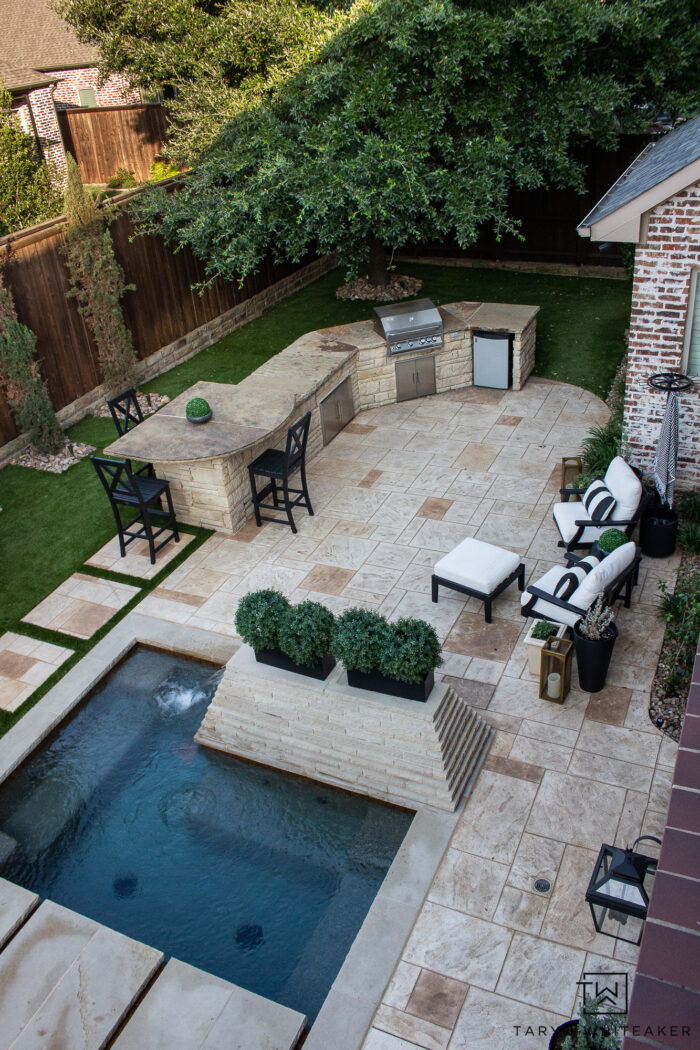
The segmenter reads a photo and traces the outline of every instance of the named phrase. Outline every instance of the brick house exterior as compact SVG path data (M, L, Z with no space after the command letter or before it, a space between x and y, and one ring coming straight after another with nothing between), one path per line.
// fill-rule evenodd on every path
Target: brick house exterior
M656 445L666 404L666 394L652 390L647 381L651 374L668 371L683 372L696 380L693 388L679 395L679 448L677 482L678 489L700 488L700 273L700 115L669 132L642 153L581 224L578 232L598 241L636 242L624 421L630 459L647 474L652 472Z
M93 89L96 107L139 103L141 95L120 76L112 76L104 84L100 84L97 66L97 50L92 46L80 43L71 29L55 11L50 0L0 0L0 24L3 28L3 44L0 56L0 78L13 96L13 107L24 129L36 138L38 151L54 165L59 179L63 181L66 166L64 145L56 111L85 106L85 96L81 97L81 89Z

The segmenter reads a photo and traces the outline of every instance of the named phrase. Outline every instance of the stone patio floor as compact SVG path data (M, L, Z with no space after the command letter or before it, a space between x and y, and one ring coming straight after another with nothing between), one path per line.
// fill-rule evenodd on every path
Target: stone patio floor
M497 730L495 741L364 1043L365 1050L502 1050L544 1050L552 1028L575 1013L583 973L633 974L637 950L596 934L584 894L601 843L629 844L638 834L662 834L676 745L656 730L647 717L648 696L663 637L663 624L656 610L658 581L672 579L678 558L644 562L629 611L617 606L620 631L605 691L590 697L575 686L562 706L539 700L536 680L528 673L519 595L515 584L494 602L494 623L485 625L481 602L443 591L436 606L429 597L433 562L467 535L499 544L522 554L530 580L562 561L550 508L558 497L560 457L577 454L589 426L607 418L607 409L596 396L573 386L531 378L520 393L473 388L363 412L309 466L309 485L316 515L297 512L298 534L270 524L258 530L251 521L235 537L213 536L138 605L138 613L235 637L234 613L241 595L263 586L281 589L293 600L318 599L337 612L359 604L391 616L419 616L433 623L444 645L444 663L440 672ZM138 576L140 564L101 551L101 565ZM552 882L550 893L538 895L532 885L538 875ZM61 585L67 598L84 600L82 592ZM53 594L43 604L54 613Z

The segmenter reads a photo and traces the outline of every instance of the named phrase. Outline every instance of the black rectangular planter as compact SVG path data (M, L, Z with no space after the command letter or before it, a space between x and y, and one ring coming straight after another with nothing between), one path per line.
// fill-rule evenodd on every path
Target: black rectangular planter
M255 650L255 656L257 661L265 664L308 677L320 680L324 680L336 664L335 657L331 654L326 654L319 663L311 666L300 665L295 663L285 653L278 649L269 650Z
M407 699L423 702L427 701L434 684L434 672L432 671L419 683L406 682L385 676L377 671L366 673L356 670L347 670L348 685Z

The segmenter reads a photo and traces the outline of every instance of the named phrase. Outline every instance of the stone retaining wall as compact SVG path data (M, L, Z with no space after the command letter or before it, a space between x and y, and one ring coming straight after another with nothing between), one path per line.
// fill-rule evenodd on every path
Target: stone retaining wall
M245 645L231 658L195 739L201 744L270 766L409 808L424 804L453 812L470 788L490 746L493 730L449 687L438 682L426 704L349 687L339 664L324 683L257 663L252 650Z

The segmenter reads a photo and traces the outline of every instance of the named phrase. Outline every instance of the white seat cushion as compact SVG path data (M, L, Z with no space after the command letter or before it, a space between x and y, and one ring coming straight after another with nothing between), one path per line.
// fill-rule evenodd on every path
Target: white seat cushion
M582 612L572 612L538 598L531 611L551 621L572 626L581 618ZM532 585L552 595L559 581L569 570L567 566L555 566L537 580ZM521 596L521 606L525 605L531 601L532 597L526 589Z
M520 565L520 556L512 552L470 537L464 540L434 565L434 574L442 578L486 594L492 593L498 585Z
M554 504L553 511L554 520L564 542L569 543L577 533L578 526L574 523L578 520L589 520L583 503L561 502ZM590 544L600 537L605 530L616 526L616 522L623 522L629 520L630 515L624 509L621 514L617 502L611 514L600 526L586 526L578 542L582 544Z
M632 564L636 553L636 545L632 542L628 542L606 556L585 578L569 600L579 608L588 609L598 595L627 568Z
M608 520L608 526L616 520L620 521L632 518L638 509L642 494L642 487L641 482L628 463L618 456L608 466L604 479L604 483L616 500L616 504L612 513Z

